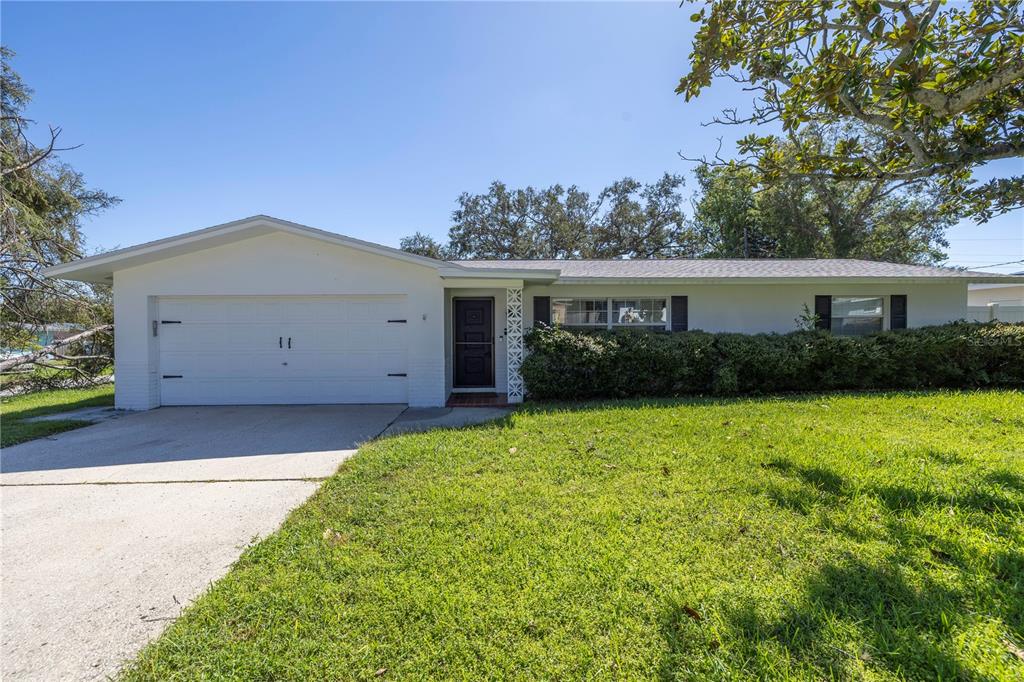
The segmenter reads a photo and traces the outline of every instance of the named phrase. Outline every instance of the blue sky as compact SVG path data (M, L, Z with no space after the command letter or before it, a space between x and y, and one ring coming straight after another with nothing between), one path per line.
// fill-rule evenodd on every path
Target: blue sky
M692 11L672 3L559 4L128 3L2 3L2 40L19 54L14 65L36 94L30 114L41 123L62 125L64 143L84 146L64 156L96 186L123 198L123 203L87 224L90 249L125 246L261 212L392 246L417 229L443 239L458 194L483 191L494 178L512 185L576 184L593 192L626 175L650 182L666 171L689 174L691 167L677 156L713 154L722 135L726 152L743 130L699 126L720 109L748 99L734 84L718 83L697 101L687 104L672 91L687 63ZM951 231L951 263L974 267L1024 258L1024 213L1018 211L981 226L964 223ZM1020 160L1003 162L1003 172L1022 172ZM1024 265L1010 265L992 271L1024 270Z

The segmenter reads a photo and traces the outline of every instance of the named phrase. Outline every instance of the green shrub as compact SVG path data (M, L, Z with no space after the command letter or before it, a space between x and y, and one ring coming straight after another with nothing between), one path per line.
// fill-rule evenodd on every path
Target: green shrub
M530 398L539 399L569 399L671 396L691 394L749 394L790 391L818 391L844 389L961 388L993 386L1024 387L1024 324L958 322L941 326L884 332L862 337L843 337L820 331L800 331L782 335L690 332L668 334L631 330L584 332L545 327L534 329L526 337L527 356L521 368Z

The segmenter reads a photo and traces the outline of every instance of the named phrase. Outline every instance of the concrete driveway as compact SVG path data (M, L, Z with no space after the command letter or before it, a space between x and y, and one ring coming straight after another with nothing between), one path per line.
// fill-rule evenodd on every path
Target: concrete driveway
M0 548L0 676L5 680L40 679L94 679L109 676L180 613L181 609L224 573L249 543L274 531L359 444L380 434L401 417L403 406L331 406L162 408L151 412L133 413L74 431L4 449L0 461L0 501L2 541Z

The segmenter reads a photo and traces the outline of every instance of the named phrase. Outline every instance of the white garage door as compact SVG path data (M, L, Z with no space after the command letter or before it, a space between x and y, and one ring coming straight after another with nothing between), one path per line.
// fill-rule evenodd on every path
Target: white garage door
M405 297L394 296L248 297L162 297L159 302L158 346L161 401L162 405L377 403L407 403L407 330Z

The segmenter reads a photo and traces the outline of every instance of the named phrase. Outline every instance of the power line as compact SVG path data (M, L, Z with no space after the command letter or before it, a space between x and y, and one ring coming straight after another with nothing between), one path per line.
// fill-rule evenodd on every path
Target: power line
M996 267L1000 266L1020 264L1024 263L1024 259L1020 260L999 263L982 265L975 265L975 267ZM971 262L969 261L959 261L962 262Z

